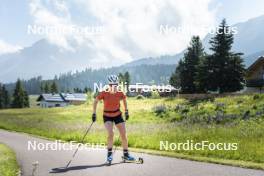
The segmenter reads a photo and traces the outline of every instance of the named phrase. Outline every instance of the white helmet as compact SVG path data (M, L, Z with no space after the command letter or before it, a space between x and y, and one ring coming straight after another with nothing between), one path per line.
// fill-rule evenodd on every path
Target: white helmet
M118 84L119 81L117 76L115 75L109 75L108 78L108 83L111 84Z

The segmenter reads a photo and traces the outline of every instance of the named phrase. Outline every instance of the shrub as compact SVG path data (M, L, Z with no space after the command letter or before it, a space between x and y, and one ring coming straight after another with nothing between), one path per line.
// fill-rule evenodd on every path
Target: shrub
M243 120L248 120L250 117L250 110L249 110L245 112L243 116Z
M216 106L215 111L221 111L225 108L225 104L223 103L217 103Z
M257 94L256 93L253 97L253 100L256 100L260 98L261 97Z
M151 95L152 96L150 97L155 99L160 98L160 96L158 92L159 91L153 91Z
M238 99L237 104L242 104L243 102L243 100L239 100Z
M158 105L156 106L155 107L154 105L153 110L156 115L160 115L166 113L167 109L168 108L164 105Z
M143 99L146 98L142 95L138 95L137 94L136 99Z
M210 94L194 94L186 99L190 100L189 101L191 105L193 105L203 102L209 101L214 102L215 98L214 95Z
M186 107L187 106L178 104L172 109L176 112L178 112L184 109L186 109Z
M189 112L189 109L187 108L183 109L181 111L182 114L185 114Z

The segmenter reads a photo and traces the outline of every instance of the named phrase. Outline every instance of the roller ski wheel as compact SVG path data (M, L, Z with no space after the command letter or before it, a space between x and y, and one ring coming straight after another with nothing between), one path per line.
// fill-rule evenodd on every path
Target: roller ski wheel
M136 159L132 157L126 157L122 156L122 159L124 163L130 163L143 164L144 162L143 158L139 157L140 158Z
M113 161L106 161L105 165L107 166L111 166L112 162Z
M107 156L107 160L105 164L108 166L111 166L113 158L112 157L112 156L108 157Z

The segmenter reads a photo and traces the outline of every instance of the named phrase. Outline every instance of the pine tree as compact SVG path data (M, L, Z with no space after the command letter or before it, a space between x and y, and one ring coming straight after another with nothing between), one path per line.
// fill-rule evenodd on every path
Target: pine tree
M209 91L207 90L211 90L215 87L215 81L213 80L214 78L212 67L212 57L211 55L207 55L201 59L197 67L197 71L196 80L197 89L202 93L206 93Z
M129 72L125 72L124 76L124 80L126 88L126 91L129 92L129 87L131 80Z
M226 81L225 88L224 90L227 92L234 92L243 89L245 80L244 81L245 71L243 61L240 53L235 53L237 54L232 54L232 55L229 59L228 64L226 69L227 71L227 77Z
M13 98L12 107L15 108L20 108L29 107L29 98L27 93L24 89L20 80L19 78L16 83L15 89L13 94Z
M58 90L57 85L55 81L54 80L51 86L51 93L58 93Z
M170 78L170 84L175 87L181 87L182 85L181 81L181 77L183 77L183 72L185 68L184 68L185 66L184 61L181 59L180 59L178 64L175 70L175 71Z
M24 97L23 104L24 102L23 106L26 107L30 107L29 98L29 97L26 91L24 91Z
M242 54L238 53L234 53L231 51L234 38L229 26L226 24L226 20L224 19L218 28L217 34L210 40L211 48L209 48L213 51L212 58L212 71L211 75L213 78L214 82L210 88L211 90L215 91L219 91L219 93L236 91L241 89L243 86L243 78L245 70L244 68L243 61L241 58Z
M44 88L44 92L46 93L50 93L50 86L48 82L46 82Z
M84 93L92 92L91 88L85 87L84 89Z
M41 81L40 86L41 93L45 93L45 85L43 81L42 83Z
M197 71L197 67L202 57L204 57L204 51L199 36L193 36L191 40L190 45L187 49L187 51L184 55L184 57L179 63L177 67L175 72L170 79L171 84L175 86L176 84L180 84L181 90L185 93L194 93L198 91L196 80Z
M2 87L3 100L4 108L9 108L10 104L10 97L8 91L7 92L6 88L4 84Z
M3 109L4 107L4 95L2 94L4 94L2 90L2 85L0 82L0 109Z
M78 88L75 88L73 89L74 93L83 93L82 89L81 89L77 87Z
M170 85L171 85L178 88L178 86L179 88L181 84L180 81L180 75L179 77L180 73L180 70L181 66L179 65L182 65L182 60L180 60L178 65L175 70L173 74L172 72L172 74L169 81Z
M121 73L118 74L119 83L125 83L125 79L123 74Z

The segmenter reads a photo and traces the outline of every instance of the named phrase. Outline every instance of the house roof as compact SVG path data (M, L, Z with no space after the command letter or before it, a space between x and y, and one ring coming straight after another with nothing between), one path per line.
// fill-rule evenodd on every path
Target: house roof
M51 102L60 102L77 101L86 101L86 94L76 93L62 93L58 94L42 94L38 97L37 101L46 100L44 101Z
M37 101L46 100L44 101L53 102L64 102L65 101L63 97L59 94L42 94L38 97Z
M255 70L260 64L264 64L264 56L260 56L253 64L249 66L247 70L248 74L249 74Z
M66 101L86 101L87 95L82 93L61 93L61 94L64 98Z

